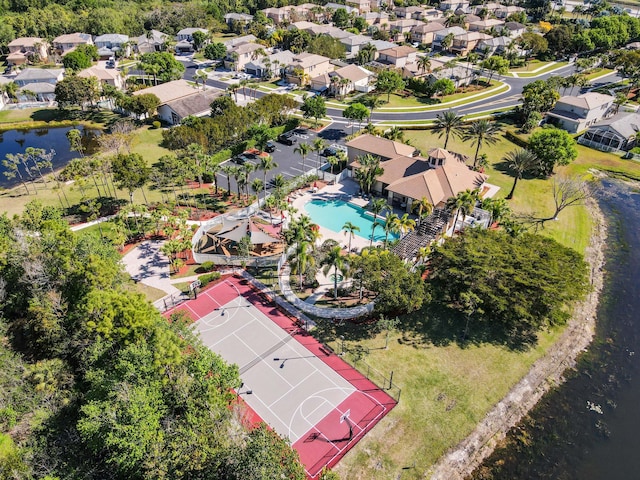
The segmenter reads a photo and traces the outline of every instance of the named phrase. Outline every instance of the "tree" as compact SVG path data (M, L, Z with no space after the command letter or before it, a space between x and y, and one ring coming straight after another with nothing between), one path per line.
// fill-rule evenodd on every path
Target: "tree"
M321 265L324 266L323 273L327 276L332 267L334 270L334 299L338 299L338 291L337 287L338 281L338 271L342 271L346 276L346 271L348 267L348 260L342 253L341 247L339 245L332 248L321 261Z
M492 145L499 141L497 137L501 129L497 124L485 119L481 119L473 122L467 127L463 135L463 141L467 141L471 140L472 145L476 144L473 166L474 170L476 167L480 148L485 144Z
M148 118L152 116L156 111L161 102L159 98L154 94L146 94L145 93L132 97L132 111L137 114L144 114Z
M305 162L307 155L311 152L312 146L304 142L299 143L294 149L294 153L295 153L299 154L302 158L302 169L303 175L306 174L306 167Z
M532 224L536 230L545 227L546 222L557 219L560 213L567 207L583 205L585 200L591 195L589 187L585 182L578 178L571 178L561 177L553 180L552 187L552 192L554 204L554 212L550 216L544 217L539 217L532 215L525 219L525 223Z
M350 105L343 112L343 117L353 121L353 120L357 120L359 125L360 130L362 122L363 121L370 116L370 111L366 106L361 103L356 102ZM353 125L352 127L352 134L353 132Z
M377 221L378 216L379 216L390 208L385 199L381 198L376 198L371 201L368 208L373 215L374 219L372 224L372 228L370 240L370 246L372 246L374 238L376 228L379 224Z
M446 203L447 208L457 211L453 223L453 233L455 234L459 215L462 213L462 221L463 229L466 216L473 212L480 192L476 189L472 190L467 189L467 190L459 192L456 196L448 199Z
M516 39L516 43L520 45L525 52L526 56L532 56L536 57L540 55L545 54L548 50L548 42L545 38L540 35L536 33L530 32L526 32Z
M346 47L339 40L328 35L318 35L311 39L307 48L307 52L321 55L333 59L344 59L346 55Z
M474 319L478 322L477 330L482 338L486 339L488 333L499 342L504 341L515 348L536 343L536 332L542 328L565 323L570 314L569 304L584 295L588 289L587 266L580 254L547 237L529 234L524 234L515 238L496 230L471 229L463 235L449 240L435 249L430 260L430 274L427 282L433 300L453 310L464 314L469 305L464 299L471 296L476 299ZM459 320L461 325L467 321L467 315L460 315Z
M431 64L430 57L426 55L419 57L416 63L421 72L424 74L431 71Z
M573 43L573 33L568 25L558 25L545 34L544 38L547 42L549 51L554 53L558 58L571 50Z
M346 9L342 8L338 8L334 13L332 19L334 26L338 28L343 29L350 25L350 19Z
M490 74L488 82L490 84L494 74L504 75L508 72L509 68L509 61L502 57L494 55L482 61L480 65L483 69L488 70Z
M261 157L260 163L257 168L263 172L263 179L264 195L266 199L267 174L269 171L274 169L278 167L278 165L270 155L266 157Z
M357 158L358 165L354 172L354 176L360 185L361 188L364 193L369 194L376 181L376 178L384 173L384 171L380 165L380 158L370 154L366 154Z
M423 218L427 217L431 214L433 210L433 206L431 202L424 196L420 199L414 200L412 204L412 209L417 212L418 218L421 224L423 219Z
M556 102L560 97L559 93L547 81L541 80L537 80L526 85L523 89L522 95L523 99L523 104L522 109L525 116L532 112L544 113L552 109Z
M348 221L343 225L342 230L344 231L345 235L348 235L349 239L348 247L348 251L351 252L351 242L355 235L355 232L359 232L360 231L360 227Z
M326 106L324 98L318 95L308 96L303 97L303 103L300 108L303 113L303 118L315 118L315 126L317 127L319 119L326 116Z
M462 121L462 117L457 115L451 108L441 114L436 114L435 128L438 132L439 139L444 135L445 137L444 149L446 150L451 133L452 134L457 137L461 136L463 132Z
M62 61L64 68L77 72L85 69L91 67L92 63L91 58L84 53L77 50L75 50L68 53L63 57Z
M408 217L410 216L406 212L403 216L398 218L397 223L398 228L401 233L404 234L415 229L416 221Z
M312 265L315 263L315 259L311 252L311 244L306 241L300 241L295 244L295 249L289 260L292 264L291 273L295 274L299 276L299 287L302 292L304 274L308 265Z
M364 65L371 62L375 60L375 55L377 48L371 43L364 44L366 45L361 46L356 55L356 61L358 65Z
M567 165L577 158L578 152L576 146L576 142L572 136L566 131L546 124L544 128L533 133L529 139L529 143L528 148L538 159L537 173L542 176L548 176L552 174L556 165Z
M453 44L454 38L454 34L452 33L448 33L441 41L441 47L443 51L448 51L451 47Z
M205 46L203 54L206 59L211 60L218 60L223 59L226 55L227 51L225 45L219 42L214 42Z
M64 78L55 85L55 98L59 108L64 109L74 106L80 106L83 110L87 103L91 103L98 98L98 86L95 77L84 78L72 75Z
M405 83L399 73L392 70L384 70L378 74L378 76L375 85L376 90L382 93L387 93L387 104L390 100L390 95L398 90L405 88Z
M538 159L534 153L526 149L517 149L507 153L503 159L507 163L509 168L513 174L514 180L512 187L509 193L506 197L506 199L512 199L513 197L518 180L522 178L523 174L528 171L532 171L537 167Z
M114 179L119 188L128 190L131 205L133 205L133 192L138 188L142 189L144 185L148 182L150 175L150 171L141 155L136 153L129 154L119 154L113 157L111 162L113 171Z
M449 95L455 93L455 84L451 79L447 78L439 78L430 86L434 96L443 95Z
M199 51L206 41L207 37L206 33L200 30L195 30L192 35L193 41L193 46L195 51Z
M175 59L175 58L170 52L154 52L141 55L140 60L143 64L152 64L160 66L158 77L161 81L166 82L180 79L185 70L184 64Z

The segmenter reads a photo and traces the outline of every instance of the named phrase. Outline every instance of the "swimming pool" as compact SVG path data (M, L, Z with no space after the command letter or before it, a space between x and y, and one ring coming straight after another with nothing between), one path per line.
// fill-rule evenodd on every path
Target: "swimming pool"
M373 216L365 213L365 210L357 206L347 202L339 200L326 201L322 200L313 200L305 204L305 209L308 214L315 223L334 232L339 233L343 232L342 226L349 221L360 228L360 232L355 232L355 235L365 239L370 240L373 221ZM375 229L374 241L384 241L385 237L384 225L384 221L378 218L378 223L382 224ZM399 234L389 233L389 240L395 239L399 238Z

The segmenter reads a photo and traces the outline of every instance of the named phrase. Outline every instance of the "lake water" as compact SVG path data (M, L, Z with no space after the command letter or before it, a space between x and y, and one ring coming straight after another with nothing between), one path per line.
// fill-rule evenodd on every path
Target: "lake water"
M605 180L598 192L598 200L611 225L607 252L605 285L600 302L596 337L587 352L581 357L576 371L570 374L567 382L545 396L539 404L517 429L512 430L508 447L497 450L472 477L478 479L628 480L640 478L640 341L640 193L621 182Z
M3 173L7 170L1 162L7 154L23 153L27 147L41 148L47 151L53 149L56 153L52 161L54 169L62 168L72 159L78 157L78 153L69 151L69 143L66 137L66 133L73 128L79 129L83 135L83 143L89 152L95 145L95 137L99 134L99 130L87 129L79 125L78 127L44 128L25 130L16 130L0 131L0 187L9 187L19 184L19 179L8 180Z

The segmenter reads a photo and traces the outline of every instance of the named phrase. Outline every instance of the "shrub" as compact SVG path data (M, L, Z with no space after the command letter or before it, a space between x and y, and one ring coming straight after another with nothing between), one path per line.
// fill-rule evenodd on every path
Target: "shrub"
M159 129L161 126L161 122L156 120L155 122L154 120L152 124L154 129Z
M214 263L210 261L206 261L201 264L200 269L205 272L210 272L214 270L215 269L215 265Z
M198 276L198 280L201 282L201 286L204 287L208 285L210 283L214 281L219 279L222 275L218 272L213 272Z

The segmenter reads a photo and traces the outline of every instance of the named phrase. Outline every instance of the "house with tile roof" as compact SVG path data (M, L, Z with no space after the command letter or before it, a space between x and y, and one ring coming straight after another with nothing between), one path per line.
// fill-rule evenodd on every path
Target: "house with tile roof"
M177 125L181 123L184 118L191 116L201 117L210 115L211 111L211 103L217 98L224 94L223 90L215 89L210 89L203 91L198 91L174 100L164 103L158 107L158 116L161 120L170 125Z
M564 96L559 99L553 109L547 113L547 121L571 133L576 133L586 129L591 125L609 116L612 112L613 103L615 99L613 96L594 92L589 92L576 96Z
M166 41L169 37L168 35L157 30L150 30L144 34L134 39L133 39L136 49L140 54L157 52L163 50Z
M50 69L30 68L26 68L19 73L14 79L14 81L18 86L23 87L28 84L39 83L45 83L53 85L64 78L64 69Z
M606 119L594 123L589 127L585 133L578 138L578 143L604 151L627 151L640 144L639 138L640 130L640 113L619 112L614 115Z
M320 55L304 52L296 55L286 69L286 73L287 81L300 85L307 84L311 79L320 75L327 74L334 69L333 65L330 63L331 59Z
M411 31L412 35L411 38L412 42L419 43L425 45L432 45L435 33L443 29L444 25L439 22L430 22L414 27Z
M378 62L388 64L393 66L396 68L403 68L407 63L416 63L417 50L412 47L404 45L405 46L396 46L392 48L386 49L378 52Z
M471 170L466 164L466 156L438 148L431 149L426 158L416 154L414 147L383 138L365 134L347 142L349 163L348 167L353 175L353 169L359 168L358 157L365 154L370 154L380 158L383 171L373 187L373 191L387 198L391 205L401 205L410 213L414 201L425 198L436 207L442 207L448 199L467 189L472 190L483 186L487 178L484 174Z
M93 66L79 72L77 73L78 77L90 78L92 77L97 79L100 84L108 84L120 90L124 88L124 82L120 73L115 69L109 69L101 68L98 66Z
M107 59L116 55L116 53L126 57L130 54L129 39L128 35L118 34L106 34L95 37L94 42L95 46L97 47L100 58Z
M224 62L225 68L236 71L243 71L248 63L259 58L261 56L259 51L264 51L264 46L256 43L240 43L228 49Z
M80 45L93 45L92 35L84 33L72 33L58 36L53 41L53 47L58 54L62 56L78 47Z
M366 93L373 91L375 87L372 82L375 77L374 73L360 66L353 64L346 66L324 74L315 77L311 79L311 86L312 90L322 92L328 89L330 94L338 96L342 96L355 91Z
M15 39L8 44L9 53L6 59L9 65L23 65L32 61L48 62L48 47L49 45L47 41L38 37L21 37Z

